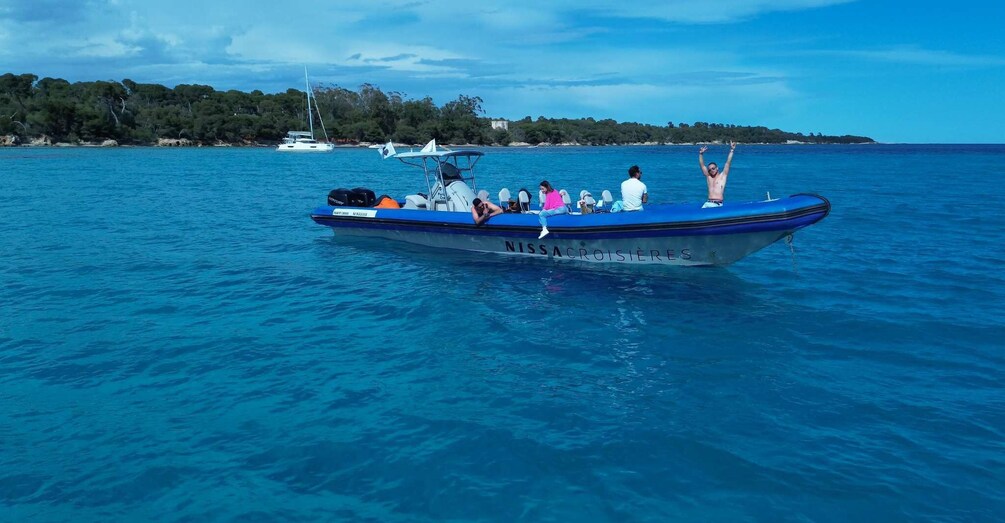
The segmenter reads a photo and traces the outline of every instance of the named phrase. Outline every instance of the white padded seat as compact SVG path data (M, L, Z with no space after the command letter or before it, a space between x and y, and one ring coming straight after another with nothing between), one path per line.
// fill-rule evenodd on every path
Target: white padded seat
M571 212L572 210L572 202L570 197L568 193L564 188L558 191L562 198L562 200L567 210Z
M426 209L428 205L428 202L426 198L420 195L409 195L405 197L405 202L402 208L405 209Z
M518 195L518 201L522 212L526 212L530 210L530 200L531 196L529 192L525 190L521 190Z

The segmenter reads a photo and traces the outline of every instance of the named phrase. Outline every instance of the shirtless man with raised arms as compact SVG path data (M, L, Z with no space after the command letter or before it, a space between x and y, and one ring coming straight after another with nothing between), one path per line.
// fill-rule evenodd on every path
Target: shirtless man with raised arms
M703 153L709 148L706 146L702 146L699 151L699 164L703 173L706 178L708 189L708 197L702 208L717 207L722 207L724 196L724 191L731 163L736 145L736 141L730 141L730 151L723 169L720 173L716 163L710 162L706 165L703 158Z

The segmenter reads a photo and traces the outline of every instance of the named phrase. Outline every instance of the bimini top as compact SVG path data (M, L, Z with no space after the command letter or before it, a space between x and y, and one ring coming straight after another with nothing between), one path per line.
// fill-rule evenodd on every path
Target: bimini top
M458 157L466 157L470 160L473 157L481 157L485 153L474 150L457 150L441 149L437 147L436 140L432 139L421 150L398 153L393 147L393 143L389 141L386 145L379 147L382 158L386 159L391 157L395 157L404 162L405 159L410 159L419 158L424 159L429 158L436 159L437 163L443 164L448 158L455 158L454 163L456 163Z
M432 151L421 151L397 153L394 157L399 158L440 158L457 157L484 156L484 153L480 151L470 150L458 150L454 151L450 150L436 150Z

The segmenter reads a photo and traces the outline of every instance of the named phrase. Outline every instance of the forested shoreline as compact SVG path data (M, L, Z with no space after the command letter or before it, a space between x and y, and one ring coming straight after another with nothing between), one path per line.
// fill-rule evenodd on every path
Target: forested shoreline
M270 145L279 142L287 131L306 129L306 92L294 89L270 95L259 91L217 91L212 86L183 84L170 88L156 84L140 84L131 80L70 83L63 79L8 73L0 76L0 143L7 145L89 144L126 145ZM366 83L355 90L328 85L312 87L318 111L313 115L317 138L323 139L320 121L331 142L348 145L387 142L421 144L435 138L439 143L488 145L537 144L599 145L701 143L735 140L742 143L873 143L870 137L794 133L757 126L741 126L706 122L672 123L662 126L593 118L575 119L525 118L508 122L508 129L492 129L491 119L484 116L481 97L463 95L438 107L429 96L414 100L397 91L385 93L378 87Z

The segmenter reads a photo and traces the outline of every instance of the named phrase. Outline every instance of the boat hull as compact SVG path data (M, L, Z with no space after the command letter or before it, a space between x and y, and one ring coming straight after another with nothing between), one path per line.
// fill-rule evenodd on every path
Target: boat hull
M328 153L334 151L334 145L332 144L321 143L311 144L284 144L277 145L277 151L283 152Z
M337 235L367 237L406 242L436 248L547 258L576 262L663 265L728 265L824 218L830 211L829 201L817 195L798 195L780 200L734 204L712 209L701 209L698 204L651 205L641 212L552 216L548 221L551 234L539 240L540 225L535 214L499 215L480 227L471 223L470 213L393 209L369 209L345 207L319 207L312 215L313 221L332 228Z

